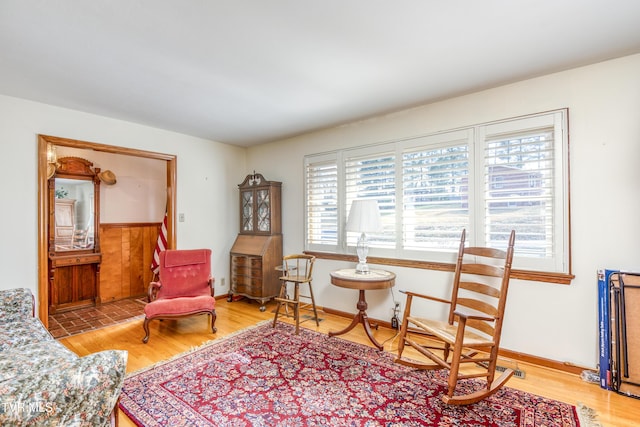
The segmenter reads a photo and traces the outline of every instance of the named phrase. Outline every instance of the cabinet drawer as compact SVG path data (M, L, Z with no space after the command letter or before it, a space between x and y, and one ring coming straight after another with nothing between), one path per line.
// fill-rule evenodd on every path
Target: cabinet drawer
M247 257L243 256L232 256L232 265L235 267L244 267L250 264Z
M233 264L231 270L232 275L245 275L247 272L247 268L244 266L240 266Z
M264 291L262 286L251 286L251 284L246 284L236 283L232 285L232 289L233 293L245 295L249 297L263 297Z
M101 259L100 254L86 254L82 255L72 256L59 257L51 258L52 265L56 267L70 266L73 265L90 264L99 263Z
M253 269L257 269L261 270L262 266L262 259L259 257L235 256L232 256L232 265L238 267L249 267Z
M247 267L241 266L232 266L232 271L231 269L232 276L241 276L254 277L258 278L262 276L262 270L260 269L252 269Z
M262 285L262 278L258 277L253 277L241 275L234 277L232 280L235 284L244 286L255 287L261 287Z

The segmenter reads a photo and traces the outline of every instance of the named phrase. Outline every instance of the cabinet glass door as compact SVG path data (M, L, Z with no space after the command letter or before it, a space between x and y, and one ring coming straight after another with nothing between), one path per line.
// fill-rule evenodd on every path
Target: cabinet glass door
M241 199L242 207L241 205L242 213L242 230L250 232L253 231L254 226L253 217L253 191L241 191Z
M270 206L269 189L262 189L256 191L257 201L257 219L258 231L263 232L270 232L270 224L271 220L270 215Z

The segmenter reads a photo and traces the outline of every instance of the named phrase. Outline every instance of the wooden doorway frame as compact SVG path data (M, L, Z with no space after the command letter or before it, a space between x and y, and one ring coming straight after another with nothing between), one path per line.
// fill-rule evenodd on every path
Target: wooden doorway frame
M168 154L153 152L103 144L45 135L38 135L38 244L38 315L43 324L48 328L48 303L49 297L47 232L49 225L48 186L47 169L47 145L63 146L109 153L154 159L166 161L167 209L167 249L175 249L177 244L176 233L176 204L177 156Z

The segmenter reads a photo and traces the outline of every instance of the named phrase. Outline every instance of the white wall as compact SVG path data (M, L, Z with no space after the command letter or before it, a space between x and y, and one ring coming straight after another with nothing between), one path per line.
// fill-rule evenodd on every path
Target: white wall
M640 54L529 80L295 138L252 148L248 152L247 165L271 180L283 181L283 229L285 254L303 250L303 155L335 149L393 140L490 121L565 107L569 108L570 136L572 259L575 278L570 285L512 281L502 342L504 348L550 359L594 368L597 363L597 297L596 272L598 267L640 269L640 77ZM314 269L314 289L319 305L354 313L357 296L354 291L330 286L329 271L349 265L343 262L320 260ZM444 294L449 274L394 267L383 267L398 273L394 297L404 305L404 299L397 289L420 290ZM367 293L370 317L389 320L393 304L391 294L384 291Z
M229 250L237 234L237 185L245 176L245 149L112 119L0 95L0 147L4 155L3 166L0 170L0 180L3 184L3 199L0 220L4 227L0 244L0 270L2 274L0 289L7 289L20 286L29 288L37 295L38 196L37 191L37 134L44 134L110 145L177 155L177 211L185 214L185 222L177 222L177 248L190 248L207 247L213 250L212 267L215 277L228 277ZM119 168L98 155L96 166L114 170L118 179L126 182L132 179L128 173L118 174ZM217 280L215 293L222 294L228 292L228 279L225 288ZM105 214L106 219L115 218L110 206ZM120 206L121 210L128 211L128 206ZM125 216L133 220L131 213Z
M101 224L110 223L137 223L162 222L166 207L166 161L162 160L125 155L62 146L57 148L58 159L67 156L79 157L92 162L94 168L100 168L102 172L109 170L113 172L116 177L116 183L112 185L100 184L100 220Z

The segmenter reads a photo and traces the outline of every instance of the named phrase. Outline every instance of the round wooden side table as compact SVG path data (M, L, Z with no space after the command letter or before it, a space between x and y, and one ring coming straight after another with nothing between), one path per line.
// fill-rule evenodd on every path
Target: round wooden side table
M365 298L365 290L389 289L395 285L395 274L389 271L372 269L368 274L357 274L355 269L342 269L330 273L332 285L340 287L359 290L359 298L357 304L358 313L354 317L350 325L340 331L327 333L330 337L346 333L353 329L358 323L362 324L366 333L370 340L379 350L383 350L383 346L373 337L366 312L368 305Z

